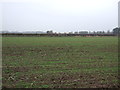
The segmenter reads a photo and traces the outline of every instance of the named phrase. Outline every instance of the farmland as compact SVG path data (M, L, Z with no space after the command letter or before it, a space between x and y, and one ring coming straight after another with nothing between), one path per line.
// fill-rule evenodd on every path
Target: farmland
M119 87L118 82L118 38L114 36L115 37L3 37L2 40L2 68L3 66L2 73L2 80L3 87L10 88L99 88L103 87L104 88L108 88Z

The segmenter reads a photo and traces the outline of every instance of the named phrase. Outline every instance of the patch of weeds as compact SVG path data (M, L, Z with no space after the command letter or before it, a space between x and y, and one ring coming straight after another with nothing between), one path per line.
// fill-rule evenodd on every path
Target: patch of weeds
M40 88L49 88L49 85L41 85Z

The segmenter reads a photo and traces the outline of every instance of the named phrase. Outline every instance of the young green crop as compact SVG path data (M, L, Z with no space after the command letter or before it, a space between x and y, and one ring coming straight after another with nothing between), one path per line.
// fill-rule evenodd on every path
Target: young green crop
M3 37L2 42L3 46L2 49L3 49L2 53L3 61L2 59L3 71L3 87L13 87L17 88L21 87L26 88L58 88L80 88L98 87L96 88L103 87L118 87L118 83L112 84L112 82L117 81L118 75L118 41L117 37Z

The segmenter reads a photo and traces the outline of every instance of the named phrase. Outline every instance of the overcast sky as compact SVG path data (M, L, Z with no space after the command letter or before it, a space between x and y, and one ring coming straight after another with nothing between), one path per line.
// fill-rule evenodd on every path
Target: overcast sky
M3 30L12 31L39 31L37 30L43 31L52 30L55 32L65 32L86 30L90 31L94 31L105 30L103 31L111 30L116 27L118 26L118 1L120 0L38 0L30 0L32 1L22 2L5 2L0 4L0 19L0 24L2 24L2 28Z

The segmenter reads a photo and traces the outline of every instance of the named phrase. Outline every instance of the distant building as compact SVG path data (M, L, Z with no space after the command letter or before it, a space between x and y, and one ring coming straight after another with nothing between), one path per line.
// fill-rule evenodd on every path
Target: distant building
M79 32L74 32L74 34L79 34Z
M80 31L79 34L88 34L88 31Z

